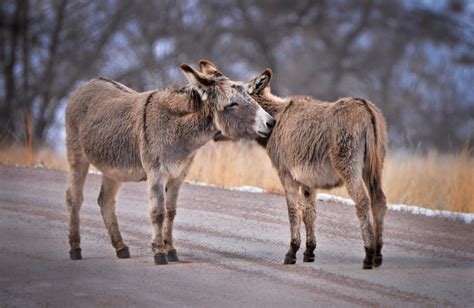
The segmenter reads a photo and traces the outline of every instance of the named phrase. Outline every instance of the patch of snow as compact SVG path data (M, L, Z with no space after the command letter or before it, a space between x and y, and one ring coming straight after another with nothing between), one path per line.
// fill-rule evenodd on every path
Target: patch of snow
M263 193L266 191L263 189L258 187L248 186L241 186L237 187L234 187L226 188L230 190L245 192L258 193Z
M431 217L438 217L461 221L467 224L474 222L474 214L457 212L440 210L434 210L416 206L401 204L387 204L388 210L410 213L415 215L419 215ZM317 201L330 202L335 202L350 206L355 206L354 200L325 193L317 193ZM239 186L237 187L229 187L224 189L236 191L255 193L265 193L264 189L258 187L248 186ZM215 185L202 182L192 181L185 181L188 183L193 185L211 187L222 188L222 187ZM101 174L99 171L91 171L88 173Z
M189 184L200 186L213 187L217 188L221 188L229 190L245 192L258 193L263 193L266 191L263 189L258 187L248 186L227 187L223 187L215 185L202 182L192 181L185 181Z
M355 204L353 200L349 199L334 195L323 193L318 193L317 196L317 200L319 201L332 202L336 202L351 206L355 206Z
M389 210L403 212L419 215L431 217L439 217L462 221L467 224L473 223L474 219L474 214L465 213L449 211L439 210L434 210L416 206L401 204L388 204L387 206ZM332 202L336 202L351 206L354 206L355 204L353 200L333 195L322 193L317 194L317 200L321 201Z
M94 170L90 169L88 173L90 174L101 175L102 175L102 172L98 171L99 170Z
M413 206L401 204L389 204L388 208L393 211L397 211L406 212L418 215L433 217L440 217L463 221L464 223L469 224L474 221L474 214L465 213L449 211L441 210L434 210L421 207L417 206Z
M44 164L40 163L33 165L29 165L15 164L14 167L21 168L45 168Z
M224 187L215 186L217 185L210 184L203 182L194 181L186 180L186 183L193 185L209 187L222 188Z
M410 213L415 215L419 215L431 217L438 217L461 221L467 224L474 222L474 214L440 210L434 210L416 206L401 204L387 204L388 210ZM355 206L354 201L350 199L325 193L317 193L317 201L331 202L335 202L350 206ZM249 186L241 186L239 187L231 187L225 189L237 191L257 193L262 193L266 191L261 188ZM219 186L200 182L188 181L188 183L201 186L217 187Z

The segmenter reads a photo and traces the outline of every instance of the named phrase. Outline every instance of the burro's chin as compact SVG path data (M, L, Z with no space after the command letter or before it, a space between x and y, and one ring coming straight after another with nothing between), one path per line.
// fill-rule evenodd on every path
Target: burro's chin
M260 107L257 112L255 120L254 129L256 133L259 137L267 137L271 134L272 130L275 125L275 119L262 108Z

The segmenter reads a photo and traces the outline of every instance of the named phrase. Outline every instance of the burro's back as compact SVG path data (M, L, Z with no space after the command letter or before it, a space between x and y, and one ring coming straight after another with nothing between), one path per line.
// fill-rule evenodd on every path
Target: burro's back
M79 224L79 212L83 199L84 182L91 164L104 174L98 203L113 246L119 258L130 258L130 252L121 235L115 213L115 197L123 181L147 181L150 215L153 226L152 248L156 264L165 264L169 261L179 261L173 243L172 232L178 192L197 150L219 132L232 139L265 137L269 135L275 122L249 95L235 90L225 76L213 77L205 76L184 63L181 67L189 82L185 86L139 93L115 81L102 78L91 80L77 90L72 97L66 109L66 139L67 155L70 168L69 182L66 198L69 216L69 227L70 257L74 260L81 259Z
M139 93L113 81L101 78L90 81L77 90L71 99L66 111L66 128L68 155L80 156L82 154L87 161L106 174L116 171L114 175L122 180L139 180L145 177L140 158L140 115L143 111L144 102L150 92ZM120 176L121 171L129 172ZM68 160L73 162L73 156Z
M309 187L332 188L344 184L344 179L336 167L349 159L354 159L357 169L363 170L368 173L368 178L379 178L385 155L387 140L385 122L379 109L372 102L362 99L349 97L340 99L335 102L324 102L301 97L289 97L287 107L277 116L279 125L277 125L268 141L267 151L277 169L283 170L301 183Z

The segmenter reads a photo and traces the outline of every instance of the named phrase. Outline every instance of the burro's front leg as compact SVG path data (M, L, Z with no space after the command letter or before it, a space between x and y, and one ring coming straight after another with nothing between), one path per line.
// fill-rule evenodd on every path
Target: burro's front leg
M168 264L167 251L164 243L163 232L163 224L165 216L165 206L164 183L164 177L161 171L153 170L147 173L148 192L150 216L153 228L152 233L152 243L151 245L154 256L155 264L159 265L164 264Z
M301 241L300 229L301 225L302 217L302 209L299 200L299 185L295 181L288 177L286 177L281 181L283 182L286 195L291 236L290 247L286 255L285 254L284 264L295 264L297 259L296 258L296 254L300 247Z
M317 245L315 229L316 227L316 190L310 188L305 186L300 186L300 196L303 204L302 208L303 214L303 221L305 225L306 231L306 249L304 254L303 262L314 262L315 258L314 249L315 251Z
M165 215L164 228L164 240L165 248L167 252L168 261L173 262L179 262L177 252L173 244L173 223L176 213L177 205L177 201L179 189L185 177L184 171L183 174L176 178L172 178L168 179L165 189L165 196L166 194L165 203L166 211Z
M285 254L284 264L295 264L297 259L296 254L300 247L301 241L300 229L302 213L296 200L287 198L288 213L289 217L290 227L291 236L290 247L286 255Z

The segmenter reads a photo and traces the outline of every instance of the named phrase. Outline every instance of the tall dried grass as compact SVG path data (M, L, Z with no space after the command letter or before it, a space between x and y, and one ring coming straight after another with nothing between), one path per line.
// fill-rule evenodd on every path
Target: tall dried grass
M271 163L264 149L249 142L233 143L229 142L221 143L210 142L198 151L193 164L187 178L188 180L202 182L227 187L231 187L249 185L263 188L267 191L275 193L282 193L282 189L276 172Z
M425 154L400 151L392 151L386 161L384 168L383 186L387 196L389 203L400 203L420 206L435 209L474 213L474 158L470 149L467 147L458 154L442 154L432 151ZM264 150L253 143L244 142L238 143L215 143L211 142L199 150L188 176L188 180L207 183L225 187L231 187L247 185L259 187L273 193L283 193L277 174ZM49 149L41 149L33 152L28 146L0 148L0 164L11 164L30 165L41 164L46 167L67 170L67 164L64 158ZM348 197L345 187L329 191L333 194Z
M432 151L426 154L397 151L390 154L387 159L384 167L383 184L389 203L417 205L428 208L435 209L474 213L474 159L470 150L467 146L459 154L442 154ZM275 193L283 193L277 174L264 150L256 145L247 143L209 143L199 151L187 179L228 187L246 185L261 187L268 191ZM332 194L349 197L345 188L338 188L330 191Z
M31 166L40 165L49 168L64 170L68 170L68 166L65 158L58 154L53 150L49 148L42 148L35 151L32 147L15 145L16 146L12 146L0 148L0 164L11 165Z

